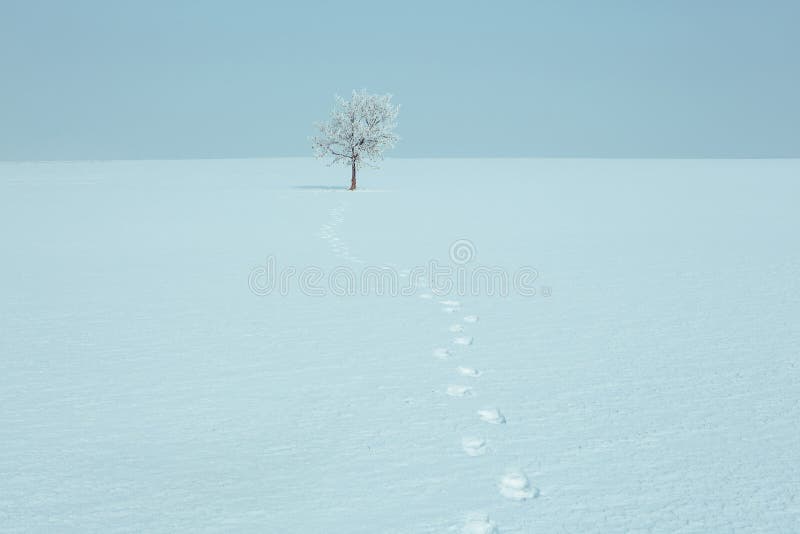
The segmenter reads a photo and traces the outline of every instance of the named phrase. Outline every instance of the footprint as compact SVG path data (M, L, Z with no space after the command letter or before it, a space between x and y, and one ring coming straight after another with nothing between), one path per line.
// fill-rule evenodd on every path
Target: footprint
M476 412L482 421L492 424L506 424L506 419L500 411L496 409L483 409Z
M472 388L468 386L460 385L448 385L446 392L449 396L457 397L473 396Z
M434 297L430 294L426 293L419 295L419 298L429 300L430 300Z
M456 308L461 306L459 301L449 300L444 300L439 302L443 305L445 306L450 307Z
M487 445L485 439L474 437L464 437L462 440L462 447L465 453L469 456L475 457L484 455L487 451Z
M442 310L445 313L453 313L458 310L455 308L449 307L442 308Z
M501 480L498 486L501 494L505 497L512 500L521 501L537 497L539 493L538 489L531 486L527 476L521 472L508 472Z
M458 337L453 340L453 344L459 345L466 346L472 345L474 339L470 336L465 336L463 337Z
M479 318L477 315L468 315L463 318L463 321L467 323L474 323L478 322Z
M433 350L433 356L439 359L446 359L450 358L451 354L451 353L448 349L444 348L437 348Z
M464 327L462 325L458 324L454 324L449 327L449 332L459 333L464 331Z
M482 374L478 369L467 367L459 366L457 369L458 373L464 376L473 377L478 377Z
M468 514L465 523L461 531L462 534L499 534L495 523L489 519L488 514L478 513Z

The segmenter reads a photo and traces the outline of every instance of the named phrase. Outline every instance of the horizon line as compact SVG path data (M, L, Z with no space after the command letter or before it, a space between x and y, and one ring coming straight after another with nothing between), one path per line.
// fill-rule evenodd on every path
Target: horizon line
M388 157L383 161L396 160L620 160L665 161L740 160L800 160L799 156L636 156L632 157L616 156L410 156ZM315 156L252 156L230 157L202 156L198 157L128 158L89 158L67 159L6 159L0 158L0 164L70 163L95 163L130 162L185 161L232 161L255 160L294 159L316 160Z

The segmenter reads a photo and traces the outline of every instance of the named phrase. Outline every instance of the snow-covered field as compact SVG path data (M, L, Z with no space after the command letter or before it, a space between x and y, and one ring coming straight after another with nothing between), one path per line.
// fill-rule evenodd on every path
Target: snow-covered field
M0 226L2 233L0 344L0 532L207 532L368 533L486 532L517 533L656 532L800 532L800 212L800 162L793 160L692 161L580 160L393 160L360 176L361 191L347 193L348 171L307 159L0 164ZM539 273L524 288L536 294L489 295L485 287L438 296L414 270L432 263L471 275L480 266L511 275L532 267ZM407 294L336 295L329 279L383 266ZM286 289L266 294L270 273L291 269L320 280L287 276Z

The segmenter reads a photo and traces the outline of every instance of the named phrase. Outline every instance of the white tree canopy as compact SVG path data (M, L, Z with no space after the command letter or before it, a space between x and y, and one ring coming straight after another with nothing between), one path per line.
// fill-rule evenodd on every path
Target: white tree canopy
M369 162L383 159L383 151L394 146L399 138L393 131L396 126L396 121L399 111L399 106L392 106L390 94L380 95L367 94L366 90L352 92L352 99L348 101L336 95L336 103L329 121L315 124L320 133L311 140L317 158L333 157L329 165L340 163L351 166L354 171L364 165L372 166Z

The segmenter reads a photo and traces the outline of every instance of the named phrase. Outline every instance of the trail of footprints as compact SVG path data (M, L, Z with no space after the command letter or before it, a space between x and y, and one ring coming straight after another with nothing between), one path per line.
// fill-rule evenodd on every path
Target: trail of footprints
M347 245L337 232L337 228L344 220L343 214L346 208L345 202L329 210L329 220L321 226L317 236L328 242L331 252L342 259L362 264L363 260L351 254ZM497 488L501 496L514 501L523 501L535 498L539 495L539 490L531 484L527 476L522 471L508 471L498 480ZM432 352L434 357L441 360L454 360L457 352L473 345L474 337L467 334L468 327L480 321L478 315L465 315L461 321L450 325L448 331L454 335L451 341L452 349L447 347L437 347ZM461 530L462 534L498 534L497 526L485 513L470 513L466 517ZM462 436L461 443L463 451L469 457L479 457L487 455L491 450L486 439L476 436ZM506 425L506 419L502 412L494 407L485 407L475 412L475 417L486 424L497 425ZM470 397L476 394L472 385L461 383L447 385L444 393L450 397L459 398ZM478 368L459 364L455 369L456 375L475 384L482 374ZM442 313L453 314L461 313L461 302L454 300L440 300ZM423 300L434 301L436 297L428 292L418 296ZM402 270L399 276L408 277L408 270Z
M336 228L343 222L344 218L343 214L347 206L344 202L338 206L329 210L329 220L321 226L317 235L328 243L330 250L334 255L343 259L357 263L365 263L362 259L351 254L348 246L345 242L339 235Z
M526 474L520 471L508 471L498 481L497 488L501 496L514 501L523 501L535 498L539 495L539 490L531 484ZM480 318L476 315L465 315L460 322L450 325L448 331L454 335L451 342L453 348L441 347L433 349L433 356L442 360L455 360L454 350L466 349L474 344L474 337L466 334L468 327L477 323ZM497 533L497 525L484 514L469 514L461 530L463 534ZM490 452L490 447L486 439L476 436L462 436L461 443L463 451L469 457L480 457ZM476 411L475 416L484 423L494 425L506 425L506 419L502 412L494 407L486 407ZM473 385L477 381L473 380L468 384L458 383L448 385L444 392L449 396L457 398L473 396L475 391ZM482 374L480 370L472 366L460 365L455 368L457 375L466 380L479 378ZM457 313L461 311L461 303L453 300L441 300L442 311L446 313ZM434 300L433 295L425 293L419 296L426 300Z

